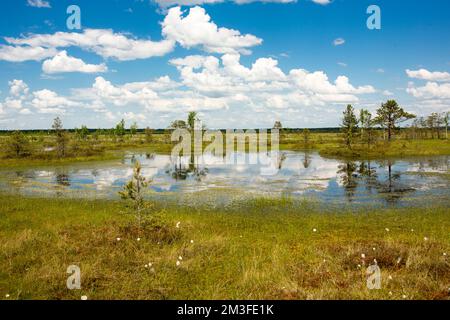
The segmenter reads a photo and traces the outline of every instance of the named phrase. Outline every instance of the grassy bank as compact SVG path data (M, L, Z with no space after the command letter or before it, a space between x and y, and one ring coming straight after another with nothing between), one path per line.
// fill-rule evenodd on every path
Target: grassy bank
M283 135L280 144L280 150L305 151L303 150L317 151L323 156L328 157L358 159L373 159L389 157L394 157L399 158L403 157L422 156L450 155L450 141L443 139L407 139L399 137L390 142L380 139L374 142L369 146L358 141L353 144L351 149L344 145L341 135L337 133L311 133L307 144L304 143L303 136L297 132Z
M93 299L331 299L449 299L450 261L443 253L450 253L450 221L448 208L345 211L324 213L308 203L294 206L289 200L256 200L246 203L237 203L228 209L186 208L173 205L155 205L154 211L166 216L167 226L164 232L146 230L139 234L131 226L132 218L123 214L122 203L111 201L85 201L25 198L0 196L0 296L3 300L8 293L10 299L79 299L83 294ZM375 258L382 271L382 290L367 290L365 269ZM80 265L82 276L82 289L71 291L66 288L67 267L73 264Z
M323 156L327 157L359 159L376 159L390 157L395 158L419 156L427 156L450 155L450 142L447 140L396 140L389 143L387 142L379 142L369 148L365 145L357 144L350 149L337 145L324 145L319 147L319 153Z

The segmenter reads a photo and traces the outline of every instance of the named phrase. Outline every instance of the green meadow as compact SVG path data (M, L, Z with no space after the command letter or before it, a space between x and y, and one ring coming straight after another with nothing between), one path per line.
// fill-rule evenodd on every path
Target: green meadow
M450 222L448 208L442 207L391 209L321 209L311 202L294 203L288 199L272 200L262 198L239 203L227 208L212 208L207 206L183 207L168 203L153 204L151 213L159 218L137 230L134 218L124 213L123 203L116 201L24 198L1 195L0 200L0 292L3 299L8 294L10 299L79 299L84 295L91 299L450 299L450 261L447 254L450 250ZM366 267L375 261L381 269L382 289L370 291L367 287ZM80 265L82 290L68 290L66 286L66 268L70 265Z

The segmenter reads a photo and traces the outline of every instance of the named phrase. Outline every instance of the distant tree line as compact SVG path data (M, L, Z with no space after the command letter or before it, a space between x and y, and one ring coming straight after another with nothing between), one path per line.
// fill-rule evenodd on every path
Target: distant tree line
M406 130L408 138L420 139L429 138L436 139L448 138L448 121L449 113L440 114L434 113L427 117L418 118L413 114L406 111L394 100L390 100L382 104L376 111L375 117L367 109L361 109L358 117L352 105L348 105L343 113L341 128L345 144L350 150L357 139L367 144L369 148L374 141L374 129L382 130L383 136L383 140L391 141L399 131L400 124L413 119L412 123Z

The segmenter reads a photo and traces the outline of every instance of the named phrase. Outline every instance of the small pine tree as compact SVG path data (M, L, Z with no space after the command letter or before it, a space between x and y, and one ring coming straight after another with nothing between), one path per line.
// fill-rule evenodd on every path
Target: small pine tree
M388 133L388 141L391 141L393 135L395 130L397 129L397 125L405 121L415 118L416 116L405 111L398 104L395 100L388 100L386 103L382 104L380 108L377 111L376 123L387 129Z
M66 150L68 142L68 138L66 133L63 128L62 120L58 117L54 119L54 121L52 127L56 134L56 144L57 152L59 157L65 157L66 153Z
M122 139L126 132L125 127L125 121L123 118L116 126L115 131L114 129L114 134Z
M445 131L446 139L448 139L448 126L449 116L450 112L446 112L448 113L445 113L443 118L444 118Z
M358 129L358 121L355 114L354 109L352 105L347 105L346 109L343 114L343 118L341 126L341 132L343 133L346 146L351 149L354 138L354 137Z
M363 143L366 143L369 149L372 142L372 135L373 137L372 131L373 127L373 123L372 114L367 110L363 109L361 110L360 111L360 120L359 120L361 127L361 139Z
M89 128L88 130L87 126L83 125L80 130L79 134L81 139L83 140L87 140L89 133Z
M283 127L281 122L279 121L275 121L273 128L274 129L276 129L281 130Z
M130 126L130 130L131 136L132 136L136 135L138 128L138 126L136 122L135 122Z
M148 126L145 130L145 134L146 140L147 143L151 143L153 139L152 135L152 131Z
M19 131L15 131L9 138L6 145L7 149L7 154L8 154L13 157L24 157L29 155L29 142L25 135L21 132Z
M305 128L302 133L303 135L304 142L304 146L305 148L309 148L310 138L310 130Z
M119 194L123 200L129 201L131 203L129 207L131 208L135 215L138 225L139 229L141 229L143 217L147 210L143 196L144 189L148 187L149 181L148 183L146 179L141 173L142 168L140 163L136 160L132 179L124 186L122 191Z

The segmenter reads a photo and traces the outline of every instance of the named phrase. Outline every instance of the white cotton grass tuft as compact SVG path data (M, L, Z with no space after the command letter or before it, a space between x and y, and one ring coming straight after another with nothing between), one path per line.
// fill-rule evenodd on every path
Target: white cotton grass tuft
M88 297L86 295L82 295L84 296L81 296L81 300L88 300Z
M430 239L428 237L424 237L424 241L428 241Z
M194 242L194 240L190 240L190 243L193 244Z
M183 259L181 255L180 257L179 255L178 260L182 261Z
M180 226L181 222L179 221L178 223L177 221L176 228L180 228Z
M140 240L141 242L141 238L140 238L135 239L139 242Z
M363 252L361 255L362 260L363 259L367 258L366 257L366 256Z
M119 237L115 239L118 241L121 241L121 238Z
M314 227L313 232L316 233L317 231L316 227L315 229Z
M182 263L178 260L177 259L176 266L180 266L181 264Z
M387 232L390 232L390 229L389 228L385 228L386 233Z
M444 251L443 256L447 256L447 253L445 252Z
M9 298L10 296L11 295L7 294L6 293L5 298Z
M389 280L393 280L393 278L390 274L388 277Z

